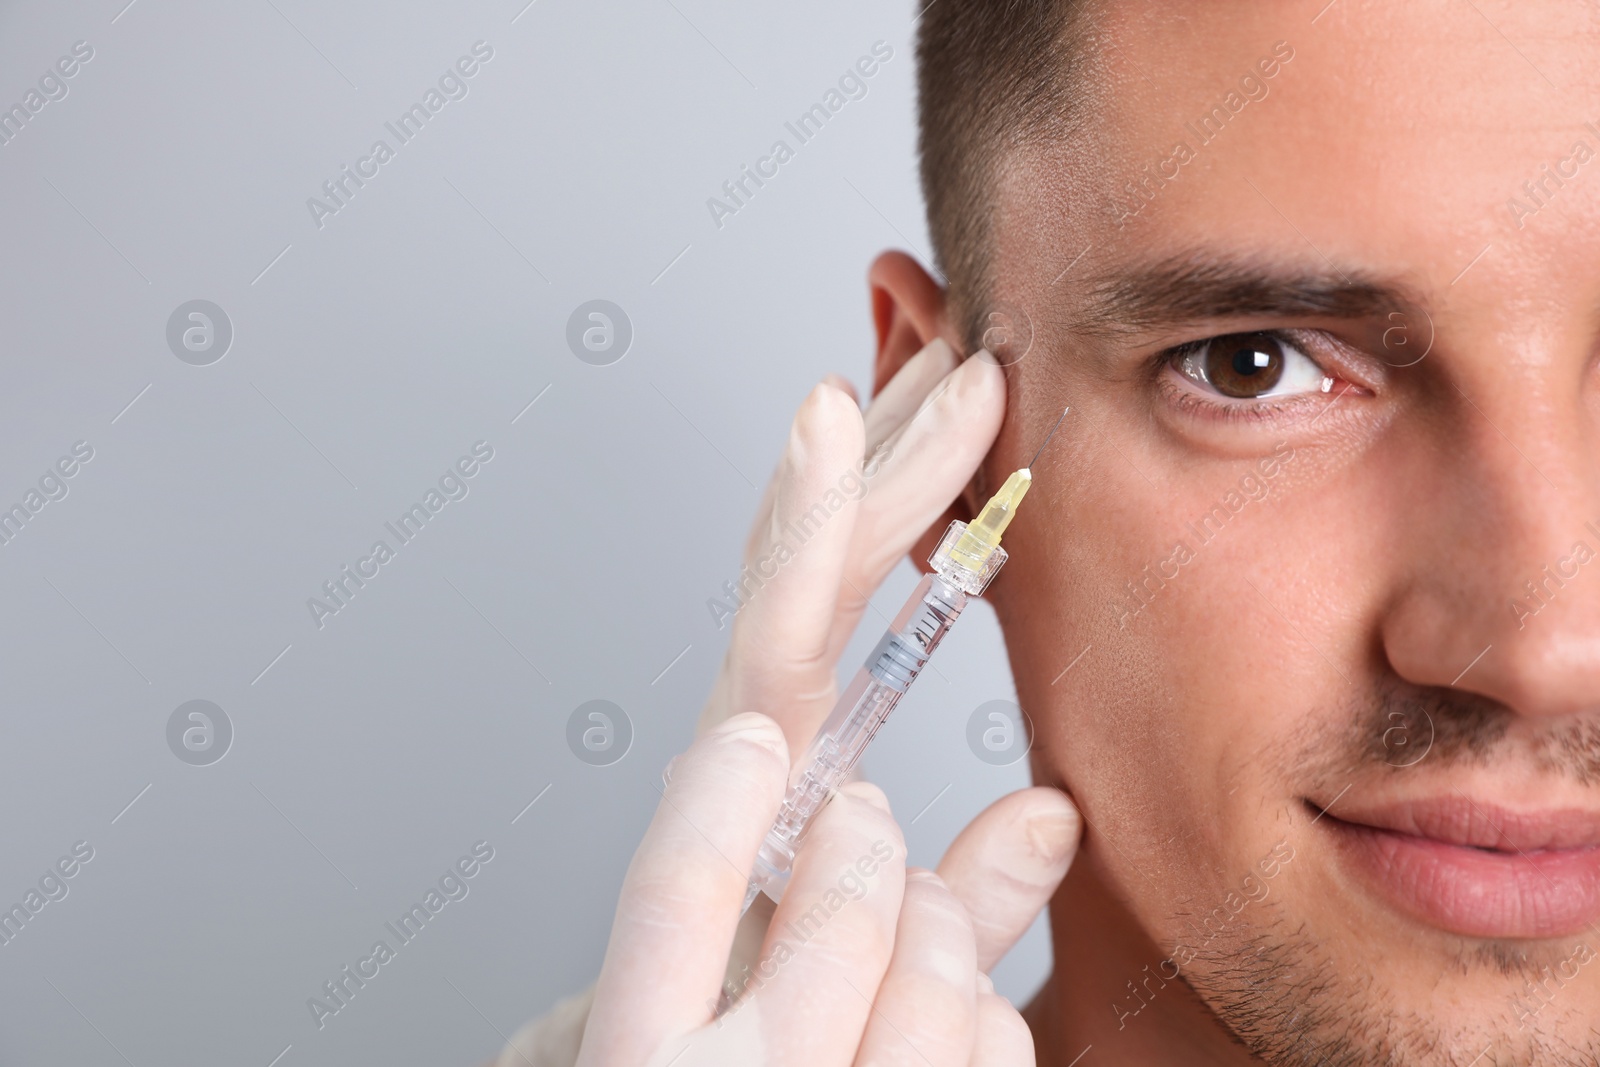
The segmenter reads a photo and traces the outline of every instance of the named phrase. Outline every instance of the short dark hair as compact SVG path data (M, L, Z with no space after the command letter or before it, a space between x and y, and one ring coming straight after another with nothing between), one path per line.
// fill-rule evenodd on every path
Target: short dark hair
M1077 50L1070 44L1084 4L1073 0L932 0L922 11L917 44L920 172L936 266L948 282L951 319L961 330L970 350L980 345L982 310L990 292L995 175L1008 148L1064 135L1071 121L1068 68L1077 64Z

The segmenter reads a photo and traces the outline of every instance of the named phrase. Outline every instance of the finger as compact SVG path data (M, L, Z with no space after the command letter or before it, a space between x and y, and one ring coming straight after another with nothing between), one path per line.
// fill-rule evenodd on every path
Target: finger
M861 415L852 398L824 383L815 388L797 412L776 483L771 517L762 549L740 578L741 605L734 621L727 658L715 699L731 711L758 709L774 718L784 729L793 752L800 752L834 701L833 662L827 658L829 634L860 494L849 491L859 483L863 427Z
M643 1063L663 1040L705 1024L711 1018L755 853L780 804L788 770L788 751L778 726L763 715L734 716L674 760L672 778L625 878L584 1038L583 1064Z
M741 557L743 564L747 566L758 558L767 541L777 486L784 468L781 456L780 461L764 487L762 498L757 508ZM859 397L854 385L840 375L831 372L823 376L822 383L843 392L859 405Z
M980 974L976 1010L976 1033L970 1067L1035 1067L1036 1060L1032 1034L1025 1021L1009 1001L993 992L993 986L986 976Z
M851 1064L879 986L891 958L905 884L903 839L881 790L864 782L844 786L814 821L796 858L791 880L774 915L760 959L747 977L745 997L732 1011L756 1013L770 1049L783 1051L782 1063L843 1067Z
M958 364L957 356L945 341L936 338L911 358L873 400L864 416L864 454L869 456L882 445L885 439L904 425L911 418L933 390ZM767 539L775 487L782 468L782 463L768 483L745 547L743 562L747 565L757 559ZM823 382L844 392L859 404L858 394L851 382L836 374L830 373L824 376Z
M765 544L770 526L773 505L777 495L778 483L783 472L786 457L782 457L763 490L763 495L757 509L743 549L741 576L760 555Z
M859 406L859 395L854 385L847 379L836 373L830 372L824 375L823 382L844 393Z
M974 925L979 969L988 972L1022 935L1054 893L1076 854L1082 819L1065 793L1046 787L1034 787L1004 796L978 815L951 843L937 870L955 895L966 905Z
M929 396L960 363L949 343L936 338L908 360L875 397L865 415L865 452L868 456L909 421L924 404Z
M976 1025L976 967L972 926L963 905L934 873L921 870L908 873L897 929L893 956L878 993L855 1063L864 1067L967 1067L971 1057Z
M849 478L850 470L864 476L858 466L833 471L834 485L794 486L795 467L787 450L767 485L744 549L742 570L719 607L712 607L720 626L731 612L734 618L735 638L753 626L739 621L747 603L752 602L789 549L796 548L799 537L813 522L803 516L799 523L774 518L779 498L807 501L806 510L820 500L826 507L829 487L839 492L832 500L859 496L867 491L863 477ZM958 362L946 342L936 339L905 364L873 402L864 418L863 455L880 450L886 438L900 430ZM797 716L802 724L789 732L791 747L797 753L827 710L826 701L805 702L799 709L739 701L759 701L764 694L737 685L732 670L722 671L698 723L701 733L742 707L757 707L785 722ZM848 381L830 373L822 384L841 390L854 401L857 394ZM735 650L731 645L727 664L734 663ZM837 583L826 591L838 599ZM783 554L778 551L778 540L786 542ZM845 595L855 597L854 591L846 588Z
M778 484L785 468L784 456L780 460L764 487L763 496L756 510L742 553L742 564L747 567L759 558L767 542L771 524L772 510ZM823 376L822 383L843 392L859 405L859 396L853 384L838 374L831 372Z
M922 407L870 458L864 472L873 472L856 518L840 602L833 623L834 652L843 648L868 599L896 564L968 484L998 435L1005 408L1005 377L988 352L980 352L965 361L932 391Z

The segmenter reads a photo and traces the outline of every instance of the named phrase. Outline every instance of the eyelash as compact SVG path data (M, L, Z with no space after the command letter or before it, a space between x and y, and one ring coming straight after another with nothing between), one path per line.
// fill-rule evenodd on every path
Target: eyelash
M1164 388L1172 402L1182 414L1226 422L1257 422L1281 419L1295 408L1303 408L1313 404L1322 407L1324 398L1340 398L1354 386L1332 373L1308 351L1305 343L1286 331L1267 329L1248 332L1268 337L1301 353L1317 367L1332 384L1328 390L1320 393L1304 392L1276 398L1244 399L1232 400L1199 392L1200 387L1178 367L1183 360L1204 350L1207 345L1238 332L1234 331L1194 340L1163 350L1154 356L1152 370L1157 385ZM1190 382L1187 387L1179 381Z

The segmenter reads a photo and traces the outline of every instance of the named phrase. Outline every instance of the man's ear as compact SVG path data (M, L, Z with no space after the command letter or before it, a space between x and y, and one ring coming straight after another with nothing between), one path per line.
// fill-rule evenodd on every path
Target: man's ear
M935 338L943 338L958 355L963 353L962 340L952 328L946 313L946 290L914 259L903 252L890 250L879 255L870 268L868 277L877 342L872 391L876 396L912 357ZM927 571L926 561L951 520L970 521L976 510L974 488L970 485L921 536L909 552L910 559L921 570Z
M876 395L912 356L935 338L944 337L959 355L962 349L956 338L947 332L945 291L916 260L903 252L892 250L880 254L870 268L868 277L877 342L872 393Z

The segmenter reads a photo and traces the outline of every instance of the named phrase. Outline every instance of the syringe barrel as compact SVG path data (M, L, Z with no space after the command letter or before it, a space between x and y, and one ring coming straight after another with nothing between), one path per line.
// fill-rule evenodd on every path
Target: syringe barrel
M864 664L844 691L801 761L795 766L782 808L759 851L751 884L751 900L757 887L776 901L782 897L799 843L810 822L843 783L877 731L917 676L971 597L942 574L925 575Z

